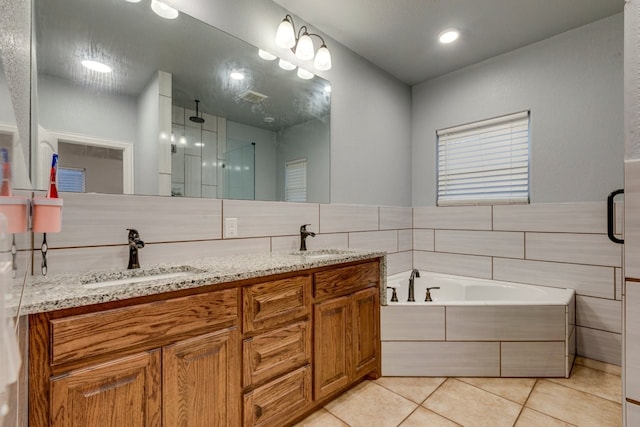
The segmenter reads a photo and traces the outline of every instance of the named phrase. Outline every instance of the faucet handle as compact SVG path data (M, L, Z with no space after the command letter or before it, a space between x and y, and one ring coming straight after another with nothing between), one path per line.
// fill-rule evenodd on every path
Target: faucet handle
M396 291L396 287L394 287L388 286L389 289L392 289L392 293L391 302L398 302L397 292Z
M427 287L426 290L429 291L433 289L440 289L440 287L438 286L434 287Z
M440 289L439 285L434 287L427 287L426 290L425 302L432 302L432 299L430 291L434 289Z

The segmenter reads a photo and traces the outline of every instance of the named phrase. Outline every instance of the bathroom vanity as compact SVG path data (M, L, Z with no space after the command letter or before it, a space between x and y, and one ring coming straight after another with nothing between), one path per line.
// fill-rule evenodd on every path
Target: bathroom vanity
M243 263L237 256L224 272L203 262L195 267L199 273L189 278L156 280L146 285L142 282L126 292L129 297L97 302L103 298L110 299L100 287L84 300L90 304L55 302L58 306L75 305L51 311L33 312L29 317L29 426L101 425L100 420L110 419L109 425L148 426L283 426L300 419L366 377L377 378L380 374L379 299L385 261L384 254L369 252L350 253L312 257L288 255L278 256L246 256ZM242 271L240 266L256 266L252 272ZM170 291L160 292L164 284Z

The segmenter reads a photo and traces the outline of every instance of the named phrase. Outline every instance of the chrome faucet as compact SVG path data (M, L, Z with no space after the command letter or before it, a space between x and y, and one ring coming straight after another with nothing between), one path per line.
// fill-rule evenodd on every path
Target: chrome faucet
M300 241L301 239L300 247L300 251L305 251L307 250L306 245L306 238L310 236L311 237L315 237L316 233L308 231L307 232L306 227L312 224L305 224L300 227Z
M414 291L414 287L415 277L419 278L420 276L419 270L414 268L411 273L411 275L409 281L408 302L415 302Z
M128 269L133 269L140 268L139 260L138 255L138 249L144 248L144 242L140 238L138 231L134 229L127 229L129 232L128 236L129 248L129 258Z

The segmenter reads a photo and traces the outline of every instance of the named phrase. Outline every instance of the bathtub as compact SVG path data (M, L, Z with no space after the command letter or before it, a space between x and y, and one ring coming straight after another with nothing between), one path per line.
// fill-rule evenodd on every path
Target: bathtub
M494 377L568 377L575 357L575 290L563 289L457 276L421 271L421 277L415 280L414 293L416 302L407 302L410 271L388 276L383 293L381 312L382 374L388 376L471 376ZM426 287L441 287L430 291L432 302L425 302ZM392 302L392 288L396 289L399 302Z

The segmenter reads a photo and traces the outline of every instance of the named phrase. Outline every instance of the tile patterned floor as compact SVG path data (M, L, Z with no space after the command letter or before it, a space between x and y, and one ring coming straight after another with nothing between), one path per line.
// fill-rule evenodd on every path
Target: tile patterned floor
M299 427L422 427L481 426L549 427L562 426L613 427L622 425L620 367L578 357L576 361L570 378L537 379L465 378L429 378L383 377L375 381L365 381L342 395L298 424Z

